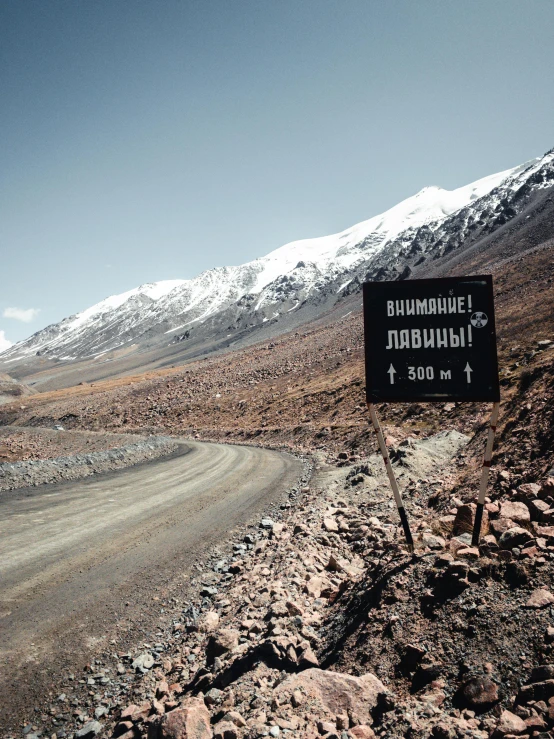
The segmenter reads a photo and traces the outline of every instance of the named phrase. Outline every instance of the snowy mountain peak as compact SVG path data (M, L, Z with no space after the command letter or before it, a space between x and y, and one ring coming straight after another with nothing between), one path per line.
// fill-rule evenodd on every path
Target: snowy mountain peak
M509 213L502 204L527 188L526 192L552 185L554 152L550 152L543 157L451 190L428 186L384 212L336 234L291 242L258 259L240 266L215 268L188 280L177 279L145 284L121 294L112 296L83 311L41 331L2 353L2 361L10 363L38 354L63 360L98 356L116 348L140 343L143 336L150 341L172 341L181 329L215 324L219 320L224 331L232 330L233 325L251 327L291 312L310 301L318 301L323 290L334 290L335 297L355 276L367 274L368 267L380 260L380 269L386 268L385 260L401 273L408 253L422 261L421 255L450 239L452 249L465 238L475 236L475 228L485 227L488 218L494 228L516 213L513 207Z

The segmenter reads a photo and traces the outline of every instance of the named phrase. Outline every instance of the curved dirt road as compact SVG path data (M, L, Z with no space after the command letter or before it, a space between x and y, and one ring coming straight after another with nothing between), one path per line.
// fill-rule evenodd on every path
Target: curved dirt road
M114 473L63 484L8 492L0 495L0 693L4 698L0 723L4 727L32 711L33 701L39 701L60 675L81 669L95 648L118 635L118 642L130 642L151 631L160 620L160 608L154 593L165 599L170 594L186 595L186 584L191 566L212 543L225 540L231 529L258 514L297 480L302 472L302 464L291 456L263 449L187 441L179 455Z

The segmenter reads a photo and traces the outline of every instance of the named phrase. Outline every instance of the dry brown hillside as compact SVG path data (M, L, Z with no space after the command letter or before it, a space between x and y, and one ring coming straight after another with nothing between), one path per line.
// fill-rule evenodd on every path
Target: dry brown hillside
M309 325L295 333L233 353L197 361L183 367L41 394L1 408L0 422L45 426L59 421L69 428L122 431L149 430L214 439L327 451L332 457L341 451L365 453L375 443L368 431L364 394L363 345L361 312L353 312L333 324ZM552 240L539 247L491 265L495 283L499 353L503 398L496 456L517 480L527 481L537 477L554 465L552 454L553 345L543 343L554 339L554 305ZM443 428L454 428L470 434L484 426L490 409L484 404L395 404L380 409L388 432L399 441L407 435L425 435ZM477 465L483 449L481 434L469 449L473 457L462 462L464 471ZM483 271L482 255L477 266Z

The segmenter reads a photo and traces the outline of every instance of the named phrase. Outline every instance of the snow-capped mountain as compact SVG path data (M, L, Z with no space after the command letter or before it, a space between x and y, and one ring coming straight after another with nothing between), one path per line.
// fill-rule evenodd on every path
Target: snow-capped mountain
M324 296L333 300L357 289L364 279L401 279L409 276L417 265L453 250L469 239L474 239L497 228L518 213L535 191L554 185L554 154L553 150L540 158L451 191L435 187L427 187L383 213L335 235L292 242L261 258L237 267L223 267L209 270L190 280L171 280L148 284L106 299L82 312L44 329L2 353L0 362L10 364L36 355L66 361L97 356L121 347L170 343L209 331L224 335L277 321L309 304L319 304Z

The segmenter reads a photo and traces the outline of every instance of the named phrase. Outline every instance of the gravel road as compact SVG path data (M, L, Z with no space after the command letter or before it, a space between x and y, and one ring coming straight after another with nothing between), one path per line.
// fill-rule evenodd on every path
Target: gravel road
M186 441L181 447L180 454L145 465L75 482L7 492L0 497L0 694L4 696L2 723L11 721L54 687L58 677L83 666L98 646L117 636L117 642L131 645L133 637L149 633L161 616L156 592L165 598L179 581L184 590L194 562L213 543L226 539L231 529L259 515L302 475L302 463L292 456L263 449Z

